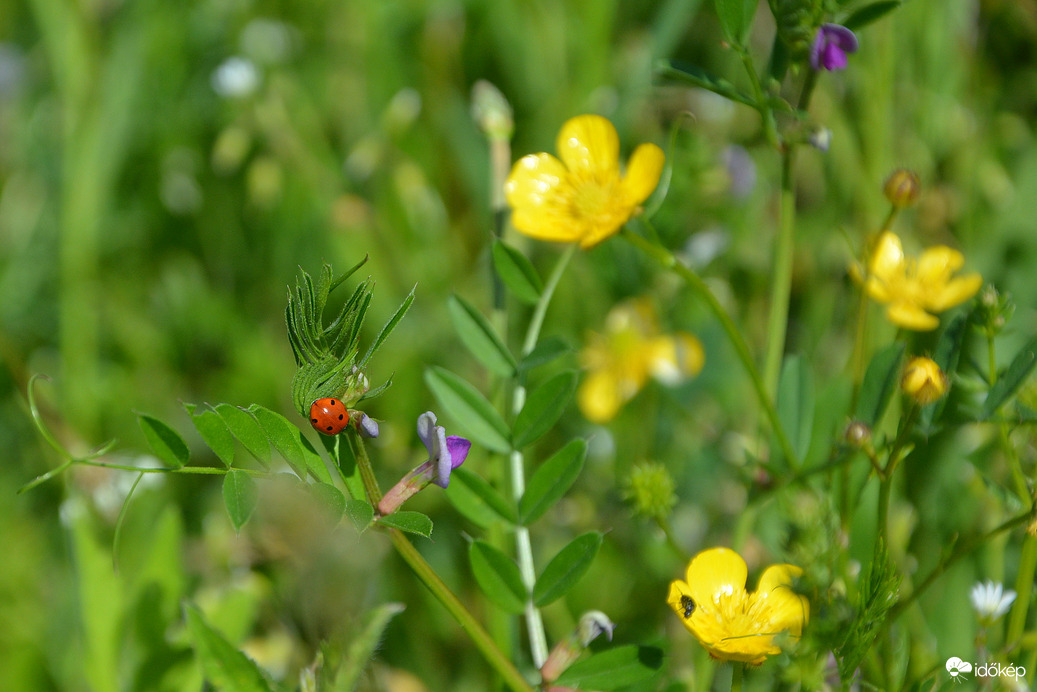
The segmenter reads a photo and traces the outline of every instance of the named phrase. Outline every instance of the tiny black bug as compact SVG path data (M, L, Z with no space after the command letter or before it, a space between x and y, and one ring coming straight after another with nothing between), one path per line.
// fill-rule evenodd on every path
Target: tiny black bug
M683 609L683 617L686 619L691 617L695 609L695 603L691 597L687 595L682 595L680 601L681 608Z

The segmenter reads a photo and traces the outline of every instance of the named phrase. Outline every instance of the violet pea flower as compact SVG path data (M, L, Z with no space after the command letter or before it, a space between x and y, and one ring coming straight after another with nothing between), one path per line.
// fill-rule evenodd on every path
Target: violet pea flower
M850 29L837 24L825 23L819 29L810 51L810 63L814 70L825 70L832 71L844 69L847 65L847 54L856 52L859 46L858 39Z

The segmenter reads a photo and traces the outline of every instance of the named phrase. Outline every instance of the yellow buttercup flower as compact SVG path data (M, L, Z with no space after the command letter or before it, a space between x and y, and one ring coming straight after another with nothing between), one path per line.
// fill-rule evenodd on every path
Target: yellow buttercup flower
M885 231L879 237L869 260L866 276L862 277L860 267L853 268L854 278L862 282L868 295L875 300L888 305L886 312L887 318L895 325L917 331L927 331L936 328L940 322L933 313L942 312L971 298L979 289L982 283L980 275L976 273L955 277L955 273L964 265L964 256L956 250L942 245L926 249L918 259L906 257L900 240L893 232Z
M655 189L660 178L665 157L661 149L653 144L642 144L635 149L629 161L625 175L620 172L618 136L614 127L607 119L596 115L581 115L567 121L559 133L556 144L559 159L547 153L527 155L516 162L505 185L506 198L512 209L512 223L517 230L536 239L560 242L579 242L582 248L591 247L616 233Z
M579 408L588 419L601 424L612 419L623 405L638 393L651 376L669 386L700 372L704 363L704 351L700 342L693 335L681 332L669 335L659 334L658 322L652 304L644 300L634 300L615 306L606 319L606 334L591 334L590 342L581 353L581 361L588 371L576 395Z
M686 627L715 658L724 661L737 661L757 665L763 663L767 656L778 654L781 649L773 640L783 632L798 638L809 617L809 603L805 597L795 593L791 587L793 580L803 573L797 566L783 564L770 566L763 572L755 592L746 592L747 565L738 554L728 548L716 547L698 553L687 566L686 581L677 580L671 583L667 601Z
M901 381L901 387L904 393L911 397L920 407L933 403L943 397L947 392L949 384L947 377L936 362L926 357L915 357L907 365L904 370Z

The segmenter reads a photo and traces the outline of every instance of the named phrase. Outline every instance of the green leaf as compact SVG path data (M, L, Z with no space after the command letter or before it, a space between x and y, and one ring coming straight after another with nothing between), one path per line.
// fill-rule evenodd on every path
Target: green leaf
M519 503L519 523L527 526L540 517L565 494L579 475L582 469L587 450L587 442L581 439L573 439L537 468L530 479Z
M453 324L461 341L477 359L493 373L505 378L513 376L516 369L516 362L513 356L487 319L473 306L458 296L452 295L448 300L448 306Z
M411 290L403 302L392 316L382 328L362 360L356 367L363 368L378 349L389 336L408 311L414 299L415 285Z
M516 418L514 425L514 448L520 450L538 439L555 425L565 409L576 387L577 373L569 371L554 376L532 391Z
M857 420L872 428L879 422L898 386L906 346L900 341L886 347L875 354L868 366L862 383L855 416Z
M785 361L781 374L777 396L778 415L783 428L789 437L789 441L797 457L797 461L802 461L809 450L813 423L815 402L812 375L810 368L799 355L791 355Z
M457 375L438 366L432 366L425 371L425 380L430 389L442 406L458 423L473 441L494 451L505 453L511 450L509 429L503 418L483 395L464 379Z
M1001 375L991 388L985 401L980 414L981 421L989 419L1024 383L1037 363L1037 336L1026 343L1013 359L1006 371Z
M632 645L613 648L596 654L569 667L553 684L578 689L611 690L643 681L655 675L661 670L664 660L663 652L660 648Z
M502 522L513 525L516 520L514 508L487 482L479 475L464 468L460 467L452 471L449 484L445 491L448 499L461 514L481 528L487 529L495 523Z
M519 373L525 373L537 367L551 362L560 357L572 352L572 347L564 340L556 336L552 336L540 341L518 364Z
M193 605L185 605L184 610L188 633L205 678L212 686L221 692L271 692L271 689L258 665L228 642L218 631L208 625L201 613Z
M711 91L731 100L757 109L757 104L754 98L738 89L733 83L721 77L712 74L696 66L684 63L662 60L656 64L656 74L660 79L680 82Z
M317 499L320 504L328 509L332 519L336 522L341 519L346 509L346 497L335 485L319 482L308 485L309 489Z
M430 518L422 513L411 511L400 511L381 517L376 521L379 525L387 527L394 528L407 532L417 534L429 538L433 529L433 524Z
M534 267L525 255L499 240L494 240L492 252L494 266L498 275L514 296L523 302L530 304L536 304L543 290L543 284Z
M728 41L739 46L744 45L747 33L754 16L758 0L715 0L716 11L723 32Z
M225 476L223 486L223 496L228 513L236 531L240 530L250 517L256 506L258 498L258 490L254 479L245 471L238 469L232 469Z
M256 419L245 410L231 404L221 403L213 407L230 431L255 458L265 467L269 467L271 458L270 445L266 435Z
M874 22L902 5L902 0L883 0L860 8L854 12L846 19L841 24L847 28L856 31Z
M588 532L578 537L566 546L548 563L533 590L534 603L538 607L546 606L564 595L570 590L589 568L602 542L602 534L595 532Z
M194 413L196 406L189 404L185 404L185 408L191 416L192 422L202 439L224 465L229 468L233 466L235 449L234 438L221 417L212 410L205 410L199 414Z
M303 435L301 430L280 414L257 404L252 404L248 410L256 419L268 439L301 480L306 480L307 471L315 480L332 485L333 480L321 456Z
M179 434L173 429L161 421L147 414L138 413L138 422L151 449L158 457L170 467L181 468L186 465L190 458L189 448Z
M476 582L491 601L507 612L517 614L524 610L527 593L517 565L510 557L488 543L476 539L469 545L469 559Z
M345 512L349 517L354 526L358 532L362 532L368 528L374 517L374 511L372 506L366 501L354 498L346 499L345 506Z

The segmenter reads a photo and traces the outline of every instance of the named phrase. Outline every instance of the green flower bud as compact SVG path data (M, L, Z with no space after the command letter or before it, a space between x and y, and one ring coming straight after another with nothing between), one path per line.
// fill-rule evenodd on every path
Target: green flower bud
M669 515L676 503L677 498L674 492L674 482L672 477L663 465L655 463L644 463L633 468L625 482L624 497L633 504L635 513L657 520L665 519Z

